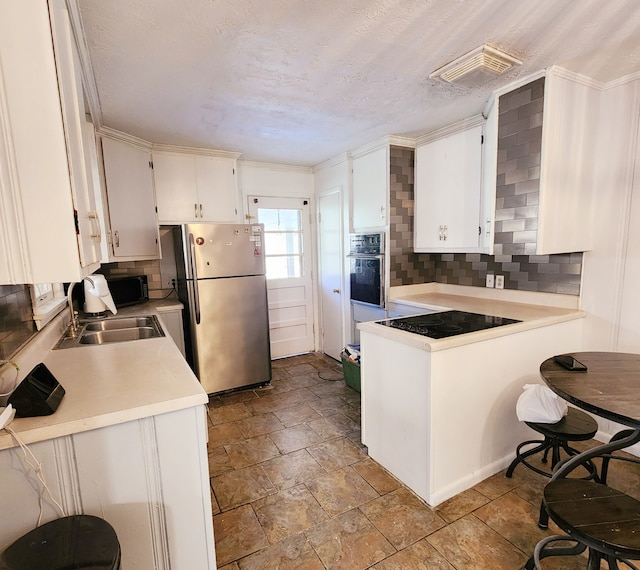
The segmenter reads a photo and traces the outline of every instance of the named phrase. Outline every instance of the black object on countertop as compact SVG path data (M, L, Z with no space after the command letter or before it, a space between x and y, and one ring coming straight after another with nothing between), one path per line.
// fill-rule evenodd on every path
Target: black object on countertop
M45 365L41 363L34 367L12 393L7 402L16 409L16 417L29 417L49 415L55 412L65 394L65 390Z
M440 312L388 320L378 323L391 327L436 339L444 338L521 322L514 319L454 310Z

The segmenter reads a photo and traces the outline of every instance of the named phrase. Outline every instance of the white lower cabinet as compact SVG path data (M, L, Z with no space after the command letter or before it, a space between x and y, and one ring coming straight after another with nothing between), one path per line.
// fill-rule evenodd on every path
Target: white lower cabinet
M166 310L159 308L157 309L160 314L162 320L165 325L165 329L171 337L184 357L185 355L184 330L182 314L182 309Z
M103 199L107 216L107 231L109 236L104 261L124 261L154 259L160 258L159 231L155 203L150 149L122 140L102 135L101 141L104 169L105 188Z
M414 252L465 252L478 251L481 243L482 159L483 125L481 124L436 139L415 148L415 195Z
M207 433L206 414L202 406L198 406L29 445L40 462L48 485L54 496L59 496L67 514L91 514L105 519L114 527L122 550L122 569L216 569L206 443ZM0 512L12 514L4 518L0 530L0 548L11 543L34 528L39 515L39 498L33 474L28 474L19 447L0 451ZM57 518L59 514L45 495L43 522Z

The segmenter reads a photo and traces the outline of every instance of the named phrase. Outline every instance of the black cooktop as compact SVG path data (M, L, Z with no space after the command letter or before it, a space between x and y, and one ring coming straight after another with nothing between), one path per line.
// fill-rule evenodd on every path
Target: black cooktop
M452 310L447 311L381 321L380 324L418 334L432 338L439 339L520 322L516 320L502 317Z

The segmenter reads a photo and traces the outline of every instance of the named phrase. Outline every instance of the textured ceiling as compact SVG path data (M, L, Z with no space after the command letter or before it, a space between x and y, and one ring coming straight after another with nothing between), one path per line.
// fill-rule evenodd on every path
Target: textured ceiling
M640 70L640 2L634 0L110 0L79 0L105 125L159 143L222 149L243 152L243 159L311 166L385 135L414 136L479 113L491 90L556 63L604 82ZM523 65L500 78L472 90L428 79L433 70L486 42L523 60Z

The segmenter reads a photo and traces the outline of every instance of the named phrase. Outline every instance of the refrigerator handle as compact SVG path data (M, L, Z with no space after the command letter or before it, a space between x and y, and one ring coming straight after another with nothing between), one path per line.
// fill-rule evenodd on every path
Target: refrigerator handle
M201 317L200 312L199 296L197 271L195 259L195 247L193 234L189 233L189 245L190 251L189 260L193 286L193 308L194 308L196 324L200 324Z

